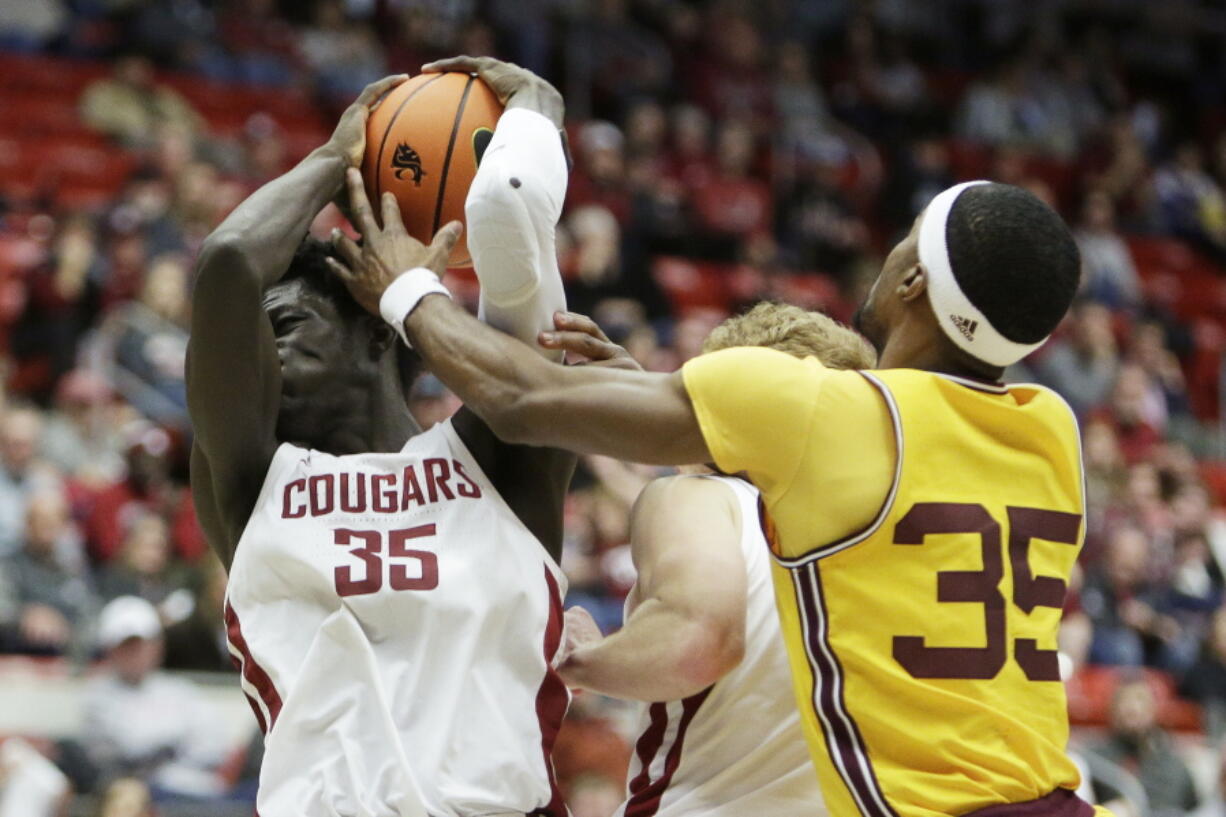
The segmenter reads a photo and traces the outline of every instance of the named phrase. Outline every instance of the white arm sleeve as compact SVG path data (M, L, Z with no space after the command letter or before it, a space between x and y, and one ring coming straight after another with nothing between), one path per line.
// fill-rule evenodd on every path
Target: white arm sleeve
M555 230L565 198L568 172L560 137L552 121L537 112L516 108L504 111L470 188L465 207L469 248L481 288L479 317L486 323L524 341L550 359L560 360L563 354L539 348L535 340L539 331L553 329L553 312L565 309L566 301L556 257Z

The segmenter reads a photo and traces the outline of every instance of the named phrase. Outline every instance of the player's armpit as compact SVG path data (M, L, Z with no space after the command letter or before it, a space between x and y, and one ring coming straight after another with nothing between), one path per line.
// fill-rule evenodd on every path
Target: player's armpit
M743 657L747 598L746 569L739 542L740 522L737 502L727 487L715 481L689 477L661 479L646 488L635 507L632 526L632 550L638 576L635 592L638 603L621 631L597 643L574 648L558 671L571 684L613 696L648 701L680 700L709 687L738 665Z

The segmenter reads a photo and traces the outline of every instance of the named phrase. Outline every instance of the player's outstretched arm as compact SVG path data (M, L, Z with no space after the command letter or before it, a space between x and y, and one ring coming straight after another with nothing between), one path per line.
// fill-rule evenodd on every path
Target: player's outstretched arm
M567 307L556 255L555 229L562 210L567 185L568 167L560 126L563 108L562 97L551 85L524 68L490 58L459 57L425 65L423 71L463 71L476 73L506 106L468 192L465 208L469 248L481 286L479 319L532 345L538 332L551 328L554 313ZM542 354L560 361L559 354L542 349Z
M525 344L484 325L442 295L428 295L420 299L402 322L408 337L431 371L507 442L547 446L659 464L706 462L711 459L680 374L662 374L593 367L566 367L546 361ZM380 300L391 283L409 270L422 267L437 275L445 269L447 254L459 236L460 223L445 225L428 248L412 238L403 228L394 197L384 196L383 229L376 224L359 175L355 170L348 177L351 208L364 239L360 247L341 234L334 239L346 265L333 262L333 267L358 302L374 314L380 314Z
M187 370L188 405L195 433L193 487L201 517L212 544L227 563L260 489L275 448L275 427L280 397L280 370L273 330L261 303L265 288L283 275L314 217L343 189L345 169L360 161L364 150L366 117L372 105L405 77L396 75L370 85L342 117L331 139L284 175L262 187L238 206L204 242L198 259Z
M643 491L633 510L631 550L638 575L634 595L636 606L621 630L604 639L584 609L573 608L566 613L566 654L558 670L568 685L616 697L653 702L679 700L704 690L738 665L744 654L747 587L746 569L739 545L740 511L730 489L716 481L686 477L672 477L653 482Z

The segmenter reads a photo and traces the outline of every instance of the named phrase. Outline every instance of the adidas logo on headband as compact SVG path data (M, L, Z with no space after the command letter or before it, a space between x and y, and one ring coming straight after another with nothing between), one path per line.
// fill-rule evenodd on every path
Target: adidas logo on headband
M978 326L978 321L966 318L955 314L951 314L950 318L955 327L970 341L974 341L974 333Z

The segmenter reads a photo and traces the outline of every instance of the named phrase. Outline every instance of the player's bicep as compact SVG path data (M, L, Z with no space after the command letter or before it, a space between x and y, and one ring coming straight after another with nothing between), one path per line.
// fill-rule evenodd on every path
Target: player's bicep
M215 477L242 494L257 490L275 449L275 430L280 390L280 370L272 327L261 304L261 288L258 277L242 269L240 255L223 250L203 253L193 297L192 322L187 364L187 387L188 405L197 442L207 459ZM224 506L229 498L218 496L218 501Z
M632 553L638 573L637 591L643 599L654 599L676 612L732 638L744 636L747 588L746 568L740 546L741 521L735 498L726 486L714 480L680 477L658 480L646 488L634 508L632 523Z

